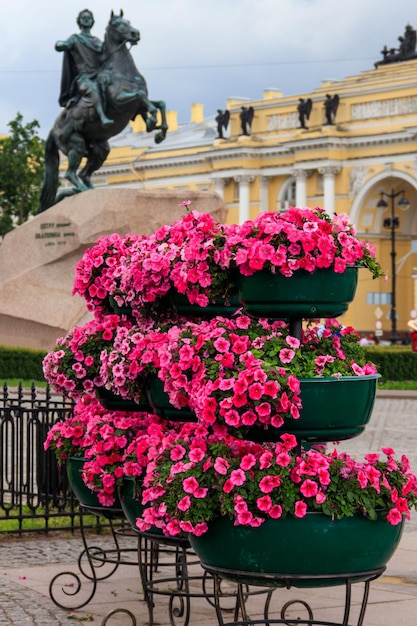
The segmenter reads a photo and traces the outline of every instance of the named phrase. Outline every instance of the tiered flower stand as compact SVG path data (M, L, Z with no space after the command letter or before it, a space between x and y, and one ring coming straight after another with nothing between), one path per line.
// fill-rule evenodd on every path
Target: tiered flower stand
M131 520L122 509L104 509L85 504L80 499L83 513L104 514L110 520L115 548L107 551L88 545L83 526L82 531L84 549L79 558L79 567L82 574L92 585L89 595L75 606L70 606L57 598L56 587L64 575L74 576L75 584L71 589L61 584L61 589L66 599L77 595L82 585L79 576L68 571L55 576L50 585L51 599L61 608L82 608L94 597L98 581L106 579L115 572L120 564L138 564L150 625L154 625L154 606L158 597L168 597L167 616L171 625L181 624L187 626L191 618L191 600L203 597L214 610L219 626L235 626L281 624L291 626L298 624L313 626L363 626L371 582L383 573L385 566L356 568L352 571L344 571L343 566L336 571L298 573L291 570L279 571L258 569L254 571L206 562L197 548L195 538L168 538L157 532L141 532L136 528L135 518ZM315 306L310 292L306 303L296 304L285 302L284 309L279 302L276 310L269 309L269 303L257 305L254 312L250 310L251 303L246 304L246 296L241 302L249 315L289 320L291 334L301 339L303 318L336 317L346 311L353 295L351 287L342 279L344 293L341 304L335 295L340 274L337 279L329 275L330 286L323 290L319 280L318 285L324 294L331 291L331 298ZM344 587L344 606L340 622L317 620L309 602L292 598L283 604L278 617L272 617L271 604L273 592L277 589ZM303 428L301 416L299 433L295 432L299 446L357 436L365 428L366 420L357 428L342 430L324 428L310 436ZM118 530L113 528L113 521L127 518L130 524L129 533L136 538L138 546L128 551L135 554L136 559L126 559L118 543ZM262 619L248 618L247 599L252 595L265 597ZM352 623L352 588L358 584L363 585L357 621ZM129 611L122 608L113 610L104 619L102 626L114 615L121 613L128 615L133 626L137 624L136 617ZM155 412L172 420L171 408L156 407L150 397L150 402ZM369 416L372 409L376 386L375 377L374 386L368 399ZM305 617L294 617L287 614L295 607L305 613ZM234 617L229 623L224 620L225 600L232 604L225 610ZM235 584L232 591L224 591L224 580ZM111 569L100 575L99 569L108 564ZM286 542L286 535L276 535L276 541ZM200 571L195 576L190 569L200 565ZM305 275L301 295L305 294L307 282ZM192 416L182 416L179 421L190 421ZM80 561L87 559L88 569ZM265 440L275 440L266 433ZM326 550L320 557L326 560ZM293 293L297 299L298 287ZM272 287L268 287L267 292L272 293ZM353 282L358 279L355 272ZM352 549L356 546L353 538Z
M263 570L262 565L256 571L242 570L232 564L228 567L214 563L215 557L210 564L205 562L198 545L201 541L205 541L204 536L197 538L190 536L191 543L200 557L203 568L214 577L216 612L219 626L254 626L258 624L265 626L274 624L319 626L363 626L369 595L370 583L381 575L385 569L385 565L378 567L351 572L338 569L336 573L317 574L313 573L303 574L289 573L285 571ZM303 319L322 317L337 317L346 311L355 293L357 278L357 270L346 275L334 274L326 270L326 287L321 284L316 272L313 281L307 272L303 272L302 284L288 287L292 281L281 276L270 278L266 275L266 283L257 281L257 273L249 278L249 285L244 287L241 301L248 314L254 317L267 317L271 319L285 319L289 322L291 335L301 339ZM220 588L222 580L232 580L240 585L247 584L273 589L314 588L341 586L345 588L344 605L340 621L324 621L316 618L309 601L291 599L284 603L278 611L271 612L271 595L267 597L261 619L247 619L225 622L220 606ZM298 424L301 431L299 435L293 430L289 430L297 437L299 448L320 442L332 441L354 437L363 431L365 423L359 428L347 429L345 434L340 429L333 432L325 427L319 435L315 433L311 437L303 430L302 415ZM352 588L360 583L363 587L359 604L359 613L355 622L352 621ZM275 542L284 544L287 551L294 538L289 539L277 531ZM314 304L314 289L318 289L322 300L316 307ZM373 388L368 411L372 411L376 388L376 381ZM280 300L275 288L276 277L284 300ZM341 281L342 302L338 302L338 285ZM277 436L272 436L266 432L264 440L275 441ZM352 537L352 550L361 549ZM324 562L327 557L325 549L320 557ZM296 608L297 617L288 614ZM327 413L331 407L323 407ZM263 300L267 293L268 301ZM256 437L257 442L263 438ZM312 543L315 536L311 536Z

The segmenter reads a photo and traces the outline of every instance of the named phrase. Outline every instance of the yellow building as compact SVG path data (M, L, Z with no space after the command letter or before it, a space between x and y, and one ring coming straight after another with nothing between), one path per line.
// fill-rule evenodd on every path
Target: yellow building
M94 185L184 190L184 200L191 189L216 191L224 198L230 223L252 218L262 211L282 211L290 205L323 207L327 212L348 213L360 237L376 244L378 258L388 276L374 281L366 270L361 270L356 300L342 320L363 332L373 332L387 340L392 332L391 311L392 292L396 292L397 328L401 335L408 333L407 322L417 308L417 256L417 172L417 59L386 64L339 81L326 82L310 93L286 96L274 89L265 90L262 100L250 102L242 98L231 98L226 105L231 121L223 139L218 137L215 115L204 120L202 104L191 105L191 121L178 125L176 112L168 112L169 132L165 141L157 146L139 121L112 141L112 149L106 162L93 178ZM254 108L254 115L249 136L242 134L240 115L242 106ZM333 124L326 124L325 100L338 94L339 104ZM301 128L298 110L300 99L311 99L312 109L305 128ZM409 201L409 209L403 212L396 206L403 196ZM394 289L391 269L394 261L396 284ZM386 208L376 207L381 199L385 200Z

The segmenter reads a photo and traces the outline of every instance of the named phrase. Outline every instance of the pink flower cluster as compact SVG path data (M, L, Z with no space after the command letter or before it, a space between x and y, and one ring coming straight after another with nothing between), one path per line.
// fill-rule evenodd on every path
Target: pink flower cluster
M134 316L161 314L174 305L178 294L183 295L186 300L203 308L218 300L227 300L236 293L235 269L243 275L250 275L260 270L266 270L290 276L298 270L314 271L318 269L333 267L335 272L343 273L347 267L355 265L367 267L375 278L383 273L375 258L375 249L370 243L357 239L354 228L346 214L329 216L324 210L292 207L285 213L263 213L239 226L216 223L211 215L192 211L169 226L164 226L148 236L128 234L124 237L115 234L99 238L94 246L86 251L76 267L73 293L77 293L86 299L88 308L98 316L111 312L111 306L129 307Z
M210 214L201 214L196 211L192 211L169 226L164 226L134 247L131 256L122 263L123 280L120 287L125 296L125 300L135 309L142 309L168 295L173 290L181 294L185 294L190 303L205 307L212 300L226 297L232 288L229 272L222 267L222 252L230 227L216 223Z
M61 393L75 400L79 400L85 394L92 394L96 388L104 386L104 381L100 374L101 360L103 351L110 350L117 333L121 328L132 326L129 321L121 318L117 315L107 315L100 320L96 319L86 323L83 327L76 326L64 337L58 339L55 348L47 354L43 361L43 368L45 377L57 393Z
M142 319L142 324L136 324L130 328L121 326L116 331L113 343L110 349L102 352L100 356L101 363L100 376L104 387L121 398L133 400L138 403L144 402L146 398L146 382L149 375L155 375L159 368L161 347L166 344L166 333L151 322Z
M94 397L86 396L74 406L74 414L66 420L55 424L48 433L44 446L45 450L52 449L55 453L58 460L62 465L70 456L82 456L85 460L82 472L82 478L87 487L97 494L98 499L103 506L110 506L114 504L118 488L124 475L141 476L148 462L148 456L140 453L135 444L136 439L151 439L156 431L162 433L168 424L153 414L116 411L106 411Z
M265 320L253 320L243 314L229 319L217 317L207 321L186 323L169 328L159 347L160 352L158 377L163 381L171 403L178 408L189 406L195 413L198 420L207 427L219 422L238 432L245 432L252 426L280 428L287 419L299 419L302 403L300 392L300 379L320 376L369 375L377 373L375 365L366 361L366 352L358 343L358 336L352 328L344 328L335 320L327 320L323 328L311 324L306 327L301 341L289 334L289 326L283 322L269 323Z
M84 253L83 257L77 265L73 293L77 293L86 299L88 308L98 315L110 312L111 300L121 308L129 306L135 316L152 315L156 310L159 314L172 305L171 298L173 294L183 294L190 303L205 307L212 301L228 298L234 288L229 269L223 264L223 249L228 235L235 227L216 223L211 215L192 211L171 225L162 227L149 236L128 234L124 237L115 234L98 239L95 245Z
M381 276L381 269L375 258L375 248L371 243L357 239L354 227L349 221L349 217L345 214L330 216L320 208L315 209L291 207L288 211L281 213L264 212L253 220L246 221L228 237L224 252L224 258L228 259L230 265L236 265L242 275L248 276L265 269L274 273L278 272L288 277L298 270L313 272L317 269L333 267L335 272L343 273L347 267L357 264L367 267L375 277Z
M372 520L382 516L391 524L395 525L410 517L410 510L417 507L417 477L412 473L406 456L397 461L391 448L381 450L386 457L383 461L378 454L369 455L362 461L356 461L348 453L326 452L314 448L308 451L299 450L295 436L283 434L280 442L275 444L255 443L231 437L222 430L210 431L201 426L187 424L178 433L167 432L153 461L147 467L143 483L142 503L145 507L142 517L138 518L137 525L140 530L146 530L153 526L161 528L166 535L173 536L183 533L202 534L207 531L209 521L220 516L228 516L238 525L257 527L269 518L276 519L288 516L303 518L309 511L318 511L337 519L360 513Z
M335 320L327 320L322 328L309 323L304 330L301 341L289 334L289 326L283 322L272 323L237 314L231 318L215 317L209 320L189 322L177 318L177 325L171 321L161 327L155 322L146 318L138 318L135 323L116 315L104 316L70 332L66 338L58 340L56 348L44 358L45 377L57 391L76 399L102 388L121 398L140 403L147 402L148 376L158 376L171 403L176 409L190 408L203 425L223 424L244 435L252 426L281 428L287 419L299 419L302 403L300 379L322 376L359 376L376 374L376 365L367 362L365 349L359 345L357 333L350 327L344 328Z
M255 322L243 314L232 319L218 317L198 323L191 322L169 329L167 333L168 342L162 347L159 375L172 404L178 408L188 405L195 413L198 420L205 426L222 423L234 429L256 425L280 427L286 418L298 419L301 405L299 381L284 370L278 358L274 363L265 363L264 358L254 356L254 346L261 346L282 324L269 325L265 320Z
M88 310L94 312L96 317L113 312L110 302L109 297L113 297L120 291L121 273L121 259L130 257L130 251L133 245L145 237L131 234L124 236L114 233L108 236L102 236L96 241L95 245L85 251L82 258L75 266L75 276L73 290L73 295L77 293L86 300Z

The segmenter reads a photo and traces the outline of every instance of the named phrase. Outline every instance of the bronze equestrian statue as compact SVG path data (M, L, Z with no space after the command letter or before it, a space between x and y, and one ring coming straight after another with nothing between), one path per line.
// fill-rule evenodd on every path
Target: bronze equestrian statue
M123 17L123 12L118 16L112 12L103 43L89 32L95 21L90 10L83 10L76 19L81 32L56 43L56 50L64 52L60 99L60 104L64 107L58 116L47 138L45 146L45 171L38 213L43 212L64 197L93 188L91 176L105 161L110 150L108 139L118 134L138 115L144 119L148 133L157 129L155 143L163 141L167 132L166 109L164 101L149 100L146 82L136 67L127 45L136 45L140 38L139 31L131 26L130 22ZM72 188L58 192L59 174L59 149L68 157L68 166L65 177L73 184ZM78 170L84 156L87 160L82 170ZM157 124L157 111L160 111L161 123Z

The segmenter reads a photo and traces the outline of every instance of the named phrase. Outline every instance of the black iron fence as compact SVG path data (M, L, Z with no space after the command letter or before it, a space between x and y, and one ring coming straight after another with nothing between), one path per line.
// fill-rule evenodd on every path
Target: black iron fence
M60 518L59 528L73 531L79 527L79 507L69 488L65 472L57 467L55 456L51 451L45 451L43 445L48 431L55 422L68 418L72 414L73 404L69 399L52 394L50 388L38 389L33 384L30 391L21 387L9 388L7 383L3 386L0 401L0 532L16 532L20 534L29 531L39 530L43 532L55 529L56 524L51 524L52 518Z

